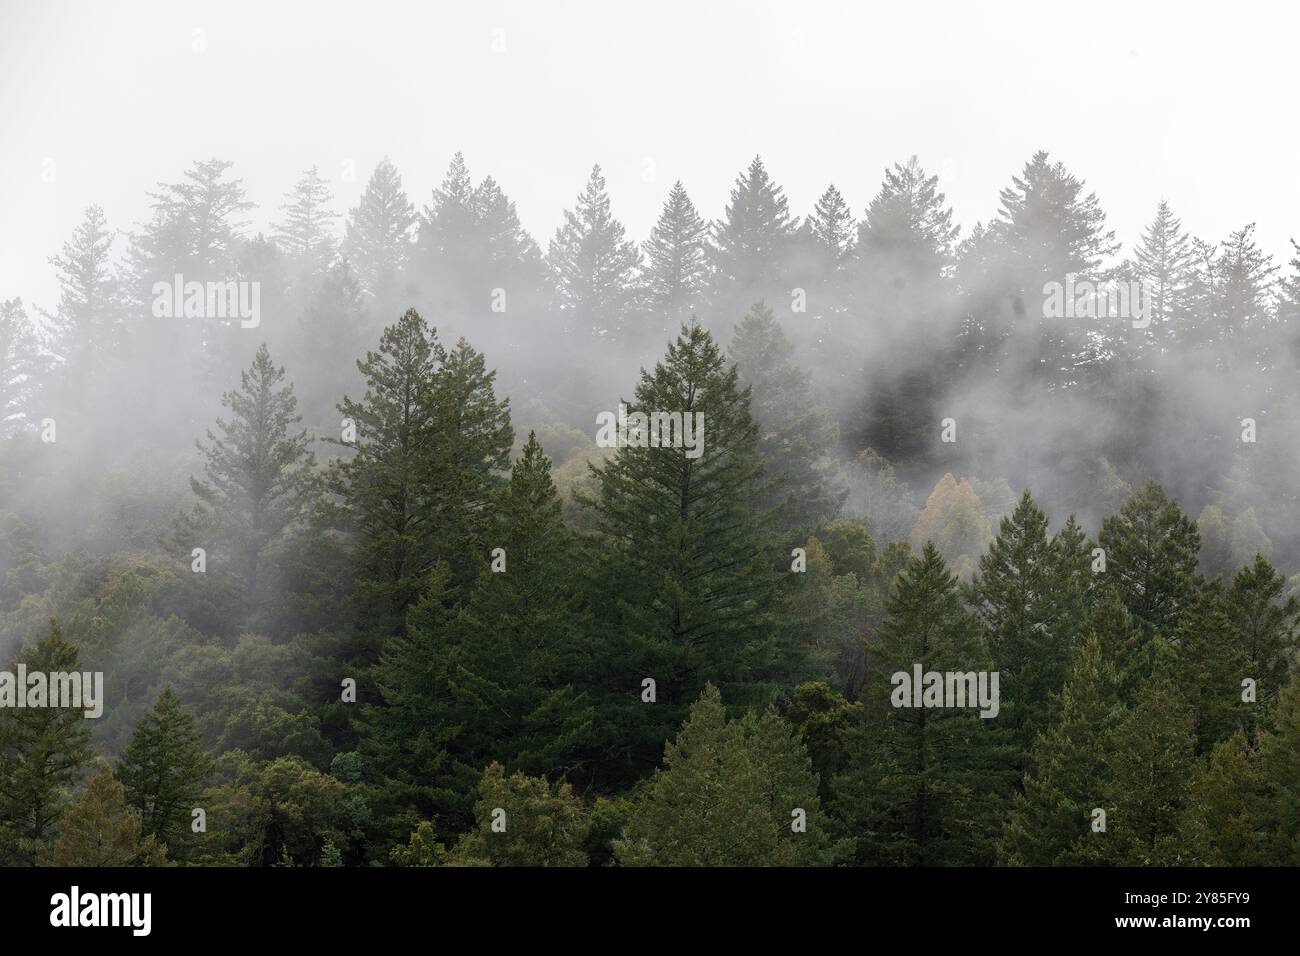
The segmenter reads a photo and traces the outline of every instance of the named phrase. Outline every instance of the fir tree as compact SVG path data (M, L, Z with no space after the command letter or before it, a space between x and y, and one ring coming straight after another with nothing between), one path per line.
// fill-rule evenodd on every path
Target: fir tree
M757 427L751 416L749 391L740 389L737 369L728 366L710 334L696 325L683 329L652 372L643 371L628 415L660 411L703 416L702 442L697 456L685 447L639 447L637 443L622 444L594 475L597 485L594 502L601 536L601 580L592 583L606 615L601 623L611 645L596 663L595 682L614 691L604 718L609 722L608 759L642 768L708 680L725 687L733 701L765 702L788 651L776 647L769 626L772 602L771 557L759 534L761 517L750 508L764 490ZM658 704L651 709L640 702L634 689L648 676L657 681Z
M668 334L698 311L708 275L708 226L700 217L679 180L673 186L648 241L644 243L645 267L644 283L648 305L663 324L663 331Z
M327 208L333 197L326 181L320 178L318 167L314 166L304 172L281 207L285 217L276 228L275 239L297 271L305 277L315 278L327 269L337 248L331 222L339 216Z
M0 302L0 438L6 438L21 430L34 425L39 421L34 405L42 374L48 369L48 361L42 349L38 330L28 317L21 299L16 299Z
M580 334L617 339L627 334L626 322L639 294L635 279L641 263L641 254L634 242L626 239L624 225L612 216L604 177L598 164L593 167L589 180L574 209L565 211L565 224L558 229L548 251L547 260L554 277L558 304L568 328Z
M991 862L1001 799L1008 788L1006 761L977 708L898 706L896 674L904 675L910 688L915 666L926 672L987 672L989 661L975 618L963 609L958 583L933 544L927 543L920 556L912 559L898 578L885 607L886 615L872 652L875 667L863 692L863 717L851 767L836 783L836 809L848 832L858 837L857 855L860 863L917 865Z
M999 850L1004 861L1013 865L1068 865L1080 862L1085 841L1105 837L1092 831L1093 813L1101 798L1098 787L1111 746L1109 736L1125 713L1120 697L1120 675L1096 636L1088 636L1071 663L1055 719L1036 740L1030 754L1030 770L1024 780L1023 792L1016 795Z
M167 686L152 707L139 720L118 764L115 776L125 788L125 803L138 815L143 834L156 838L175 852L190 823L191 810L197 806L202 786L213 767L211 759L200 747L200 734L194 717L181 708L180 699L171 687Z
M836 430L827 413L813 402L808 377L790 358L791 346L770 308L760 301L748 313L737 327L729 351L729 358L738 368L740 385L751 390L753 415L760 429L759 446L767 478L773 482L775 494L759 504L764 508L783 507L781 528L806 532L838 512L847 491L837 487L830 473L830 454L837 440Z
M217 419L221 438L208 431L208 444L196 443L204 459L205 480L191 479L191 486L200 503L200 528L212 530L216 537L214 553L236 578L247 609L256 607L263 557L303 515L311 499L314 457L309 449L311 438L305 430L294 433L292 427L301 421L292 385L282 386L284 368L275 366L264 344L247 371L241 373L241 388L223 395L223 404L233 414L230 420Z
M1110 515L1103 520L1098 542L1105 553L1107 578L1148 638L1158 634L1170 638L1178 617L1191 600L1195 589L1199 546L1199 535L1195 525L1157 483L1151 482L1127 499L1118 515Z
M20 708L7 707L0 711L0 850L11 865L36 865L41 845L49 839L67 803L67 791L91 759L90 728L83 709L48 706ZM64 639L58 623L52 620L48 633L18 657L30 674L72 673L78 670L78 648ZM16 692L26 694L29 688L21 686Z
M665 745L662 770L657 770L633 808L621 839L615 841L615 855L623 866L773 866L816 865L828 862L829 839L818 792L818 779L798 735L775 712L750 713L728 722L719 691L709 684L692 707L676 739Z
M376 167L357 206L349 212L342 251L361 285L382 314L395 306L395 299L411 253L411 231L416 221L414 207L402 188L401 176L386 156Z

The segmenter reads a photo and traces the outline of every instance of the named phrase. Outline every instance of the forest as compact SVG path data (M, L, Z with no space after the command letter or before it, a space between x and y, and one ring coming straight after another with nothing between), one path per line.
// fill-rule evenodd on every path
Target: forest
M531 237L502 186L455 154L433 195L410 197L393 162L375 166L354 209L338 210L329 172L306 168L265 231L253 233L241 169L221 158L196 161L141 199L142 222L113 223L93 204L60 250L41 250L58 281L57 302L0 301L0 665L15 673L102 675L102 713L17 703L29 688L0 679L0 863L9 866L1280 866L1300 864L1300 256L1278 262L1259 247L1249 221L1227 236L1195 237L1157 196L1139 242L1123 249L1086 181L1044 151L1010 171L991 220L959 227L936 175L912 157L887 168L869 205L855 210L832 184L810 210L795 210L760 157L740 168L724 209L700 210L677 181L648 237L629 237L598 165L550 238ZM1050 309L1050 290L1141 287L1142 316ZM665 426L664 442L606 425L637 415Z

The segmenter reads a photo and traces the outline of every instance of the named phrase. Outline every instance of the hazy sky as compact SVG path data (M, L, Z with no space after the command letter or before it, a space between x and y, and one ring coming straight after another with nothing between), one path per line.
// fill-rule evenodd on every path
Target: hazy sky
M266 229L301 170L315 163L334 184L338 212L347 212L383 154L394 160L417 207L427 203L455 150L463 150L475 179L496 176L543 248L596 161L605 169L615 212L636 239L644 239L673 180L681 178L704 216L718 218L735 175L759 152L801 216L833 181L859 216L878 187L884 166L915 153L940 179L964 231L997 209L998 194L1036 149L1045 148L1095 189L1120 239L1130 244L1164 196L1193 233L1215 241L1254 219L1260 243L1284 266L1292 234L1300 240L1295 63L1300 7L1292 3L1028 2L1024 3L612 2L191 2L0 2L0 296L52 307L56 287L48 264L91 203L103 205L111 226L127 231L148 215L146 192L200 158L230 158L254 202L253 229ZM346 162L355 164L355 182L342 178Z

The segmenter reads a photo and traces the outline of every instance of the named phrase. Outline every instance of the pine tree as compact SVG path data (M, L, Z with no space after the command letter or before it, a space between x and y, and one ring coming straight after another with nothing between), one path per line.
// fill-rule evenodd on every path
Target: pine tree
M314 279L328 268L336 250L332 221L339 216L327 208L333 198L327 182L320 177L318 168L314 166L304 172L282 205L284 218L276 228L275 238L297 272L305 278Z
M501 562L500 569L480 575L463 613L454 624L454 642L444 639L456 667L457 722L466 729L458 745L469 752L466 758L481 762L484 756L532 774L570 765L590 730L592 707L573 686L584 662L586 613L576 586L580 553L561 517L560 502L550 476L550 464L532 432L513 468L510 483L498 496L483 542Z
M836 781L836 813L857 842L860 863L924 865L991 862L1000 804L1007 789L1006 760L977 708L966 707L895 706L898 690L894 675L903 674L910 686L916 665L924 672L980 672L989 670L988 652L980 637L977 620L963 609L958 583L933 544L927 543L921 555L910 560L895 582L872 654L875 667L862 694L864 718L849 771Z
M1158 634L1171 637L1178 617L1191 600L1195 589L1199 547L1199 534L1195 525L1166 494L1159 484L1151 482L1127 499L1118 515L1110 515L1103 520L1098 542L1105 553L1107 577L1148 638Z
M1155 679L1142 687L1129 714L1115 726L1108 743L1105 776L1098 805L1107 810L1107 831L1090 835L1083 852L1088 861L1127 866L1165 865L1176 857L1179 838L1178 825L1196 764L1194 753L1193 713L1178 689Z
M564 316L566 327L580 334L617 339L628 334L626 324L639 296L636 277L641 264L641 254L634 242L626 239L624 225L611 215L605 178L596 164L574 209L565 211L565 224L558 229L548 251L547 260L554 277L559 307Z
M346 522L356 538L357 586L368 603L380 616L379 629L389 631L399 628L406 610L415 600L437 559L431 545L433 535L435 434L428 419L437 372L446 357L435 333L413 308L383 332L378 352L370 352L357 365L366 382L365 396L359 401L345 397L338 407L345 421L356 426L355 456L333 463L331 486L347 505Z
M492 497L503 482L513 436L507 400L497 400L494 393L495 372L487 371L485 359L462 339L448 352L416 311L409 309L398 323L384 331L379 352L370 352L358 366L367 383L362 401L345 398L338 409L356 428L356 455L336 464L331 484L346 506L345 522L356 536L359 588L377 616L377 633L399 631L405 611L417 600L429 574L439 562L446 562L454 577L453 589L465 589L483 564L482 538Z
M241 180L227 180L226 175L233 163L212 159L195 163L185 172L183 182L172 184L159 183L159 192L151 193L153 217L140 233L133 237L130 255L136 285L131 291L138 300L147 305L152 299L151 287L155 281L170 281L174 274L183 273L188 281L228 280L236 274L237 249L246 221L238 217L254 206L246 200Z
M1250 223L1231 233L1222 245L1215 265L1217 293L1214 303L1219 339L1223 341L1265 325L1271 317L1275 282L1274 275L1279 269L1272 264L1272 258L1260 250L1254 239L1255 223Z
M183 710L178 696L169 684L153 705L139 720L118 764L115 777L125 787L125 803L138 815L143 834L157 839L175 854L188 827L192 809L196 807L203 783L212 769L212 760L200 747L200 734L193 716Z
M1064 285L1071 274L1086 279L1100 279L1105 261L1120 249L1113 232L1105 227L1105 217L1095 193L1084 194L1084 183L1069 173L1061 163L1050 163L1046 151L1038 151L1001 194L1001 209L991 229L1007 265L1008 293L1016 303L1017 315L1029 317L1024 332L1014 340L1015 358L1048 389L1068 388L1079 380L1081 366L1089 362L1090 331L1082 324L1042 319L1043 286L1052 281Z
M292 384L281 387L285 369L275 366L264 344L247 371L241 373L241 388L223 395L223 404L232 414L230 421L216 420L221 437L208 430L208 444L196 443L204 459L205 480L191 479L191 487L200 502L199 526L214 533L213 556L225 565L238 583L247 610L256 607L263 558L303 516L311 498L314 457L309 449L311 438L305 430L294 433L291 428L300 421Z
M1182 230L1181 220L1175 217L1168 203L1162 200L1151 223L1144 232L1134 254L1134 278L1149 284L1152 334L1161 338L1166 349L1171 345L1174 332L1172 324L1186 320L1189 307L1195 252L1188 234Z
M791 346L769 306L759 301L737 326L728 355L739 371L739 385L751 390L753 415L760 428L759 448L767 478L774 483L774 493L759 504L765 509L783 506L780 528L805 533L837 514L847 492L837 487L830 473L830 456L837 439L836 430L826 411L813 403L808 376L790 359Z
M66 792L92 758L89 723L82 709L63 707L0 708L0 851L10 865L36 865L41 845L50 837L67 803ZM64 639L58 622L52 621L48 633L18 657L30 674L72 673L78 669L78 648ZM28 687L16 687L17 693L27 694Z
M7 438L21 430L35 425L39 420L34 403L42 376L49 366L42 348L38 330L28 317L20 298L0 302L0 438Z
M1286 581L1263 556L1256 555L1252 564L1240 568L1233 576L1224 595L1225 610L1231 630L1228 640L1243 654L1241 676L1253 678L1256 684L1258 706L1247 709L1254 726L1262 725L1286 684L1300 639L1300 599L1294 594L1286 595Z
M1263 782L1257 752L1252 749L1244 733L1239 731L1215 747L1206 764L1196 768L1178 826L1178 854L1176 861L1180 866L1189 863L1208 866L1259 866L1267 863L1265 849L1268 835L1262 830L1260 817Z
M462 338L446 353L430 398L428 426L432 429L437 485L432 518L437 533L437 555L450 563L456 583L465 587L479 567L466 556L473 554L485 555L485 534L494 497L504 484L514 434L509 411L509 399L498 400L495 395L495 371L488 371L484 356L476 351Z
M416 221L414 206L402 188L401 176L386 156L376 167L357 206L348 213L342 252L362 286L382 315L397 306L395 300L412 251L411 231Z
M167 864L166 850L151 833L142 835L141 820L126 808L123 789L105 763L89 782L83 796L66 807L60 820L58 837L48 854L42 853L42 864L63 867L105 867L162 866Z
M1102 799L1097 785L1104 772L1106 755L1110 750L1109 736L1125 713L1120 697L1120 675L1095 635L1089 636L1073 659L1061 695L1059 709L1053 721L1036 740L1030 754L1030 770L1024 780L1023 793L1016 794L999 850L1005 862L1015 865L1067 865L1080 862L1082 849L1087 840L1105 838L1091 831L1092 813Z
M786 651L775 646L769 625L772 603L772 557L760 536L761 517L750 508L764 490L757 427L751 416L749 392L740 389L737 369L727 364L711 335L699 326L684 328L653 371L644 371L626 414L661 412L704 417L698 454L683 446L680 432L675 433L677 447L639 447L635 441L624 442L594 474L599 532L601 577L592 584L605 618L600 622L611 643L595 664L594 683L611 690L602 717L608 728L608 760L637 771L646 765L708 680L725 688L732 702L767 702ZM658 703L651 708L641 703L635 690L647 676L657 682Z
M821 195L808 222L812 236L816 241L826 264L835 269L842 267L850 258L854 250L856 224L848 206L839 190L832 184Z
M614 843L618 863L629 866L804 866L828 863L829 840L826 821L820 809L818 782L807 753L796 732L771 710L728 721L718 690L709 683L693 705L676 739L665 744L662 770L657 770L636 802L621 839Z
M648 241L643 244L645 259L644 282L648 306L654 311L656 320L662 322L665 335L688 320L699 310L708 276L708 227L696 210L681 182L677 181L673 186Z
M1242 677L1247 676L1244 648L1234 640L1221 589L1216 585L1208 585L1196 594L1178 621L1171 646L1159 662L1160 669L1181 692L1183 699L1193 710L1193 728L1198 756L1206 755L1218 744L1246 725L1250 707L1242 701Z
M1259 767L1263 782L1263 794L1259 818L1269 865L1300 866L1300 682L1293 671L1274 708L1271 726L1259 736Z
M1038 732L1044 728L1052 699L1060 690L1074 649L1065 616L1074 609L1060 604L1061 567L1056 552L1057 544L1048 534L1048 519L1026 489L1012 514L1002 518L998 534L980 561L967 597L986 627L990 653L1007 699L1000 716L1000 727L1005 728L1024 759Z
M122 344L124 329L121 295L118 283L111 270L112 232L108 229L102 207L92 205L85 211L85 217L59 255L48 260L56 270L60 291L58 307L50 318L53 336L52 346L66 371L63 386L68 390L81 378L101 372ZM74 402L78 394L74 390L66 399Z
M787 259L798 228L797 220L791 218L783 189L772 181L760 157L756 156L736 180L723 219L712 225L712 279L710 299L713 320L723 329L729 329L754 302L761 299L774 302L788 300L790 289L785 287Z
M886 173L881 188L870 204L859 227L856 254L874 290L888 289L895 290L932 284L948 270L954 260L954 246L959 230L952 225L952 212L945 205L946 197L938 188L938 176L927 175L914 155L906 164L895 163Z

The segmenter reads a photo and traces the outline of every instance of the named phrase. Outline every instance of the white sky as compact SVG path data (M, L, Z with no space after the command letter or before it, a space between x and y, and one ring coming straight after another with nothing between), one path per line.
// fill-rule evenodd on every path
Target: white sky
M148 215L145 192L200 158L230 158L255 203L252 227L266 229L301 170L315 163L333 180L339 213L353 205L377 159L390 154L418 208L427 202L455 150L463 150L476 181L491 173L516 202L523 222L544 247L596 161L604 167L616 214L637 240L644 239L673 180L681 178L704 216L718 218L735 175L759 152L801 216L833 181L860 217L887 165L915 153L940 179L964 232L997 209L998 193L1038 147L1047 149L1095 189L1120 240L1130 244L1164 196L1193 233L1215 241L1248 221L1258 221L1257 240L1285 267L1291 235L1300 240L1295 67L1300 5L1287 2L922 2L615 2L242 2L89 2L0 0L0 296L52 307L56 286L46 259L57 252L91 202L104 206L110 225L125 231ZM206 31L206 53L192 51L195 29ZM358 170L354 183L339 178L349 158ZM41 179L46 158L55 160L55 182ZM506 51L491 49L500 29Z

